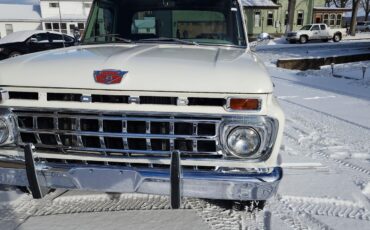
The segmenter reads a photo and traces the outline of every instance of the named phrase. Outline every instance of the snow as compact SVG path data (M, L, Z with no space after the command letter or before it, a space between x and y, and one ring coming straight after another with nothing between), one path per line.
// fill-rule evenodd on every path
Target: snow
M324 66L319 70L298 71L276 68L277 58L289 57L326 56L341 53L361 53L370 46L369 41L348 41L338 43L311 43L303 45L276 44L257 47L257 53L271 75L275 86L275 94L286 114L286 125L284 133L284 143L281 149L281 165L284 169L284 177L279 187L277 196L268 201L264 211L239 211L231 209L221 202L214 202L197 199L184 199L184 207L179 210L169 210L168 197L134 194L107 194L71 191L66 192L58 190L41 200L34 200L28 195L15 191L0 192L0 226L5 229L161 229L337 229L368 229L370 225L370 84L370 68L362 80L362 66L370 66L370 62L358 62L334 65L334 77L331 72L331 66Z
M74 229L79 230L99 230L103 229L107 230L120 229L124 229L147 230L147 229L156 230L170 229L177 230L208 230L209 228L206 223L199 218L193 210L169 210L141 211L133 210L131 211L123 211L100 213L91 213L73 214L49 216L45 216L31 217L27 222L22 225L22 230L47 230L51 229L56 230ZM78 219L78 225L76 225L76 219ZM117 223L122 223L119 225L115 224Z

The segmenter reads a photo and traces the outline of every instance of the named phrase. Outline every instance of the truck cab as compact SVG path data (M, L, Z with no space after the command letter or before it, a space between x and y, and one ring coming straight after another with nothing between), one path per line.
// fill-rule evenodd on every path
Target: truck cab
M282 174L278 159L284 125L284 114L273 94L273 84L267 71L256 55L249 50L241 4L236 0L94 0L85 34L79 46L25 55L0 62L0 184L27 187L35 198L41 198L51 189L59 188L108 192L170 195L172 208L178 208L181 204L181 196L234 201L264 201L276 193Z

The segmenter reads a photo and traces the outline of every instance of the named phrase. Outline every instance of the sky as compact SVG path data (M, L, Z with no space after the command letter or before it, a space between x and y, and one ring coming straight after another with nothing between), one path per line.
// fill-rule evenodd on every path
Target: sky
M0 3L12 3L27 4L39 4L39 0L0 0Z

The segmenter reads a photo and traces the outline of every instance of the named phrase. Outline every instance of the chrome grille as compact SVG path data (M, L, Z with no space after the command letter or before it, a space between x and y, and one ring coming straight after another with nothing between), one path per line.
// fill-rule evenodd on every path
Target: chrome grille
M155 115L151 116L131 113L123 114L88 113L53 111L13 111L16 117L19 137L19 144L33 143L37 150L46 150L61 154L75 152L99 156L152 157L169 157L172 150L180 150L184 157L201 157L205 158L212 157L221 157L219 142L219 127L221 122L221 118L211 118L163 115Z

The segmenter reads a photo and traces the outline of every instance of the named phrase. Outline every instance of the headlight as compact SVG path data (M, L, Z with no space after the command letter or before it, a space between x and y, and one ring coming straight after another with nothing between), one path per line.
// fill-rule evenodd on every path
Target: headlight
M0 145L5 143L8 140L9 136L9 129L6 121L2 119L0 119Z
M0 109L0 146L11 145L9 144L14 144L16 139L15 122L14 118L10 111L7 109Z
M232 130L229 134L227 138L227 146L231 153L236 156L239 157L248 157L257 152L261 144L261 138L257 131L254 129L250 127L237 127Z
M220 128L220 132L221 134L220 139L223 149L223 153L226 158L238 158L255 161L264 161L271 155L277 135L279 125L277 120L273 118L264 116L238 116L236 117L230 117L226 118Z

